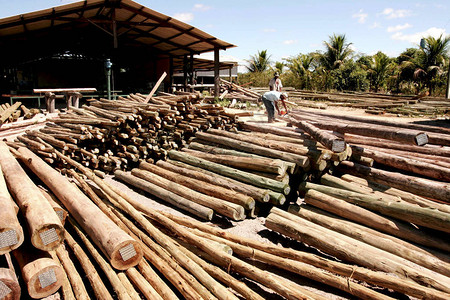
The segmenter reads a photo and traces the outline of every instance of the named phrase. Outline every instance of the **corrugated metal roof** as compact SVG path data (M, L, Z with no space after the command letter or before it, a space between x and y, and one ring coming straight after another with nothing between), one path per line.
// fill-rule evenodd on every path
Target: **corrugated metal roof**
M187 54L197 54L212 51L216 48L225 49L236 46L221 40L195 27L160 13L130 0L87 0L74 3L24 14L0 19L0 45L2 39L14 40L15 38L20 39L27 36L41 34L47 30L68 29L77 29L92 25L113 36L115 30L119 39L119 47L121 47L120 43L125 37L128 41L137 41L158 50L174 56L181 56ZM116 25L114 30L114 21Z

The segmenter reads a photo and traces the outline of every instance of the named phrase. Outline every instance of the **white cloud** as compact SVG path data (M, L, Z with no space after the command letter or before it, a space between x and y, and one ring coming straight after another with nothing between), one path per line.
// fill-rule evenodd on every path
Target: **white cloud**
M417 44L420 42L420 39L425 37L432 36L436 38L437 38L441 35L446 36L446 30L443 28L430 27L428 30L411 34L404 34L401 32L397 32L395 33L390 37L394 40L405 41Z
M203 4L195 4L193 10L196 11L206 11L211 9L211 7L209 6L207 6Z
M287 40L283 41L283 44L287 45L291 45L296 43L299 41L295 40Z
M183 22L188 22L193 20L194 18L194 17L193 13L186 12L184 13L178 13L173 16L176 19Z
M262 30L264 31L262 32L273 33L271 32L276 32L276 29L272 28L267 28Z
M365 23L368 16L368 14L363 12L363 9L360 9L359 12L352 15L352 18L354 18L358 19L358 23L362 23L361 24Z
M412 27L412 25L408 23L404 23L406 24L394 26L390 26L387 28L387 32L395 32L399 31Z
M370 27L369 25L369 29L382 28L381 24L378 22L374 22Z
M383 10L384 11L380 14L386 16L387 19L391 19L402 18L407 17L412 15L412 11L411 10L403 9L394 10L393 8L387 8Z

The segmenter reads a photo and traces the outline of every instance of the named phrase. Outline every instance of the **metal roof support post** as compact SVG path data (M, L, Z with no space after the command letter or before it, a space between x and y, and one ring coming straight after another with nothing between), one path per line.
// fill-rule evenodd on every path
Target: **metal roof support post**
M232 82L232 68L234 67L230 67L229 70L229 82Z
M219 67L220 62L219 59L219 49L220 48L216 47L214 49L214 95L215 97L219 97L220 91L220 86Z
M190 57L189 70L189 81L190 85L193 85L194 83L194 55L191 51ZM192 88L191 88L192 90L194 89Z
M174 66L174 60L173 56L170 56L169 61L169 79L170 85L169 83L169 88L168 92L166 89L166 92L172 93L173 91L173 84Z

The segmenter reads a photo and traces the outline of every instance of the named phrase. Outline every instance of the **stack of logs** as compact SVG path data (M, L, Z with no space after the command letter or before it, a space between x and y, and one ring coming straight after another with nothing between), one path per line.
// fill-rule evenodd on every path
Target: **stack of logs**
M35 151L49 163L58 162L58 158L51 151L55 148L86 166L112 173L115 169L129 170L138 165L138 161L151 159L156 160L166 158L168 151L172 149L177 149L184 145L186 140L198 131L210 128L230 129L235 126L235 115L225 112L222 106L211 104L202 104L198 94L190 93L184 93L180 95L164 94L163 96L153 97L146 104L146 96L138 94L132 94L125 98L120 97L116 100L109 100L103 99L90 101L90 105L85 105L81 108L72 108L69 112L60 114L43 128L36 131L27 131L26 135L19 137L15 146L26 146Z
M40 109L34 109L36 108L28 109L24 104L23 106L21 102L17 102L12 105L5 103L0 105L0 129L3 124L7 123L11 123L16 121L21 117L26 120L26 119L30 119L34 117L36 114L40 113Z
M220 99L227 98L231 99L235 99L244 102L248 101L251 102L256 102L260 101L261 95L258 93L254 91L240 86L234 83L227 81L223 79L220 79L220 83L221 91Z
M390 288L414 296L431 295L437 299L444 299L447 294L421 286L386 273L357 268L309 253L266 244L242 238L202 223L158 212L133 199L119 189L106 183L85 167L55 150L54 153L72 168L66 172L73 177L76 185L70 182L28 149L21 147L15 150L0 142L1 167L5 170L6 188L2 186L2 213L7 210L11 220L9 224L2 218L2 229L14 230L20 241L6 247L7 252L14 248L13 253L29 295L34 298L40 298L50 295L60 288L64 299L114 299L139 299L143 296L147 299L240 299L264 299L275 293L287 299L309 299L324 298L324 293L318 293L265 269L269 267L289 272L341 290L356 297L378 299L390 299L389 295L385 295L355 280ZM2 296L18 299L20 290L8 255L7 268L1 269ZM36 187L13 156L10 151L45 184L44 190ZM11 198L21 207L19 222ZM87 183L76 169L97 186ZM258 287L245 284L249 280L258 283ZM246 261L256 261L261 268ZM27 234L21 235L20 224Z

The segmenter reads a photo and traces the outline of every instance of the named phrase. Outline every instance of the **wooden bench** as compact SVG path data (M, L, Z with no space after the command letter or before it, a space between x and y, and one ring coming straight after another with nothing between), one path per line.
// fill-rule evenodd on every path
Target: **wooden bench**
M81 93L89 93L98 91L94 88L58 88L56 89L34 89L33 92L35 93L39 93L40 95L44 94L45 99L46 103L47 111L51 113L55 112L55 100L57 97L56 93L62 93L66 100L67 106L67 110L71 106L79 108L79 99L83 97Z
M24 95L6 94L2 94L2 97L11 99L10 100L10 105L14 105L12 104L16 101L14 100L20 100L21 102L25 99L37 99L38 101L38 106L40 109L41 101L40 103L41 98L45 98L43 96L37 95Z

